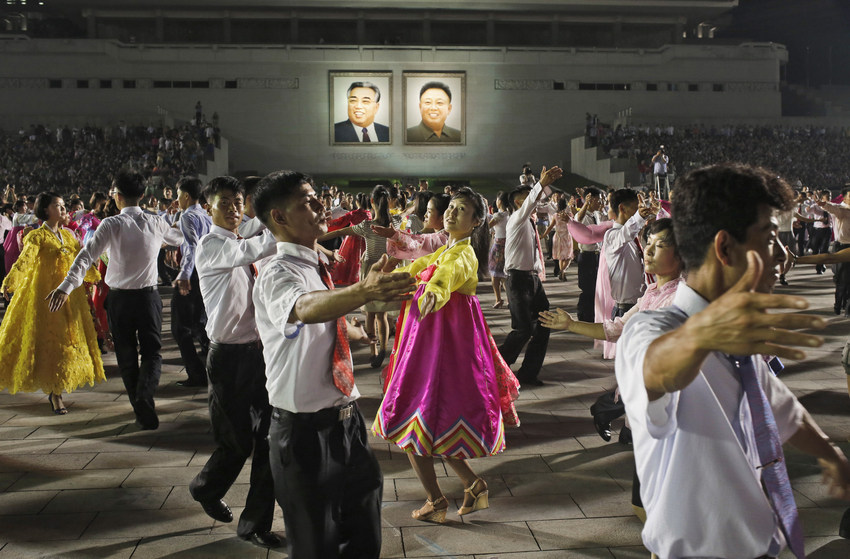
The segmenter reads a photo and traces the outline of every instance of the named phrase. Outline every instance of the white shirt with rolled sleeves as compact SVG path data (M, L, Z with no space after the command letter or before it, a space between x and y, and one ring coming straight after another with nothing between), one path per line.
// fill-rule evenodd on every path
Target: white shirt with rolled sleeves
M535 227L529 220L538 204L537 197L543 188L540 182L537 182L529 193L522 206L514 211L508 219L506 227L505 270L542 271L542 265L539 261L535 238Z
M334 406L342 406L360 397L356 385L348 398L334 385L331 367L336 335L336 320L315 324L287 323L298 297L311 292L327 290L318 272L319 256L317 252L295 243L278 242L276 255L269 259L257 278L253 292L256 321L263 347L270 405L294 413L310 413Z
M714 351L704 361L695 380L683 389L649 403L643 375L644 359L649 345L657 338L681 326L687 319L705 308L709 303L683 282L678 288L672 306L658 311L640 312L630 319L617 345L615 368L618 384L633 434L635 458L647 520L642 533L646 548L664 559L777 556L785 543L776 518L760 482L760 466L749 407L740 379L725 355ZM781 441L786 442L801 426L804 410L788 388L772 374L763 359L755 359L759 378L774 414Z
M641 251L635 240L647 221L636 212L624 225L614 222L613 227L605 232L603 247L608 267L612 298L615 302L624 304L635 303L645 291L646 283Z
M213 224L208 234L199 241L195 257L195 267L198 273L200 288L207 314L206 332L212 342L227 344L245 344L258 341L259 337L256 326L252 292L255 280L250 264L276 253L276 242L271 235L262 235L249 239L238 239L237 235Z
M171 226L161 217L145 213L137 206L123 208L119 215L105 218L94 232L91 238L78 254L65 279L57 289L67 294L81 285L86 272L93 262L105 252L110 260L104 280L112 288L129 290L157 286L157 257L163 243L174 246L179 245L183 242L183 235L179 229Z
M833 223L835 239L842 244L850 244L850 207L843 203L842 204L826 203L823 209L833 216Z

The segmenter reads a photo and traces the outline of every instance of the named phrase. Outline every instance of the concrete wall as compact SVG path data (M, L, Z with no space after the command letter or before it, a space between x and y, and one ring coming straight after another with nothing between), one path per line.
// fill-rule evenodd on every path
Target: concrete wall
M779 66L788 53L779 45L707 46L677 45L651 51L637 50L381 47L312 47L129 45L97 40L33 40L0 43L0 127L7 129L36 122L48 124L126 119L149 113L155 119L157 106L178 119L191 119L195 102L201 99L207 116L219 112L222 134L230 140L230 170L295 168L321 176L362 177L480 177L515 176L525 160L536 166L557 164L569 169L570 140L583 133L585 112L597 113L602 121L611 122L617 112L630 107L639 120L746 118L773 119L780 117ZM332 146L329 139L328 71L392 71L394 87L392 109L393 144L388 146ZM404 146L401 97L402 71L466 71L466 146ZM153 80L210 80L210 89L154 89ZM586 83L627 83L631 91L592 91L579 89ZM121 80L136 80L136 89L123 89ZM49 88L49 80L62 80L62 88ZM90 88L76 88L79 79L89 80ZM100 89L100 80L112 80L112 88ZM658 91L646 91L646 83L657 83ZM715 93L713 84L723 84L724 91ZM688 91L688 83L697 84L698 91ZM238 88L224 88L235 79ZM667 91L671 82L679 91Z

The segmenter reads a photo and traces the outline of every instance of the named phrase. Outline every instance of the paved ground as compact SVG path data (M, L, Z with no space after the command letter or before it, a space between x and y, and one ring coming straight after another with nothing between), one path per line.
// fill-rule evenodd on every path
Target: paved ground
M157 398L161 424L158 431L139 432L135 425L112 354L106 356L108 382L67 396L70 415L52 416L45 394L0 394L0 558L7 557L175 557L286 557L284 551L267 552L235 538L235 524L221 524L208 518L188 494L187 486L212 451L204 390L179 388L174 383L184 377L174 342L166 333L162 382ZM649 557L640 540L640 525L629 506L632 470L632 452L615 442L605 444L594 432L587 409L599 393L612 386L613 368L589 342L563 333L553 334L543 373L546 386L523 391L518 405L523 427L508 432L508 450L499 457L474 460L472 465L490 484L492 508L439 526L411 521L409 513L425 499L404 455L385 442L373 442L385 476L383 557L447 557L525 559L596 558L617 559ZM790 364L783 376L830 436L850 454L850 402L839 354L850 331L850 321L832 316L831 277L803 270L791 272L789 293L808 292L816 312L831 319L826 345L801 363ZM828 497L819 482L819 471L813 459L789 452L789 467L804 524L810 558L850 558L850 542L837 538L838 521L847 506ZM368 367L365 347L355 351L357 381L364 396L360 402L367 420L372 420L380 399L379 374ZM577 294L574 269L565 283L550 280L545 286L553 304L574 310ZM502 340L509 327L509 312L489 310L494 297L486 284L478 290L496 340ZM440 465L438 474L455 511L462 497L461 484ZM225 499L238 514L247 492L247 469ZM283 535L283 522L278 508L274 530Z

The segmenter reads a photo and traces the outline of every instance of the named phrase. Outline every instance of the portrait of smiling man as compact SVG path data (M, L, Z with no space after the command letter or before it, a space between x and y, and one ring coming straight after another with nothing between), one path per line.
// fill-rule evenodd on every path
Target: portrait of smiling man
M335 123L334 128L334 141L340 143L386 143L390 141L389 126L374 122L380 107L381 93L379 86L369 81L356 81L351 83L346 92L348 120Z
M463 139L460 130L446 125L447 120L452 111L452 92L449 86L445 83L437 81L429 81L420 88L418 105L421 118L420 124L406 129L406 142L411 143L428 143L432 142L447 143L462 143Z

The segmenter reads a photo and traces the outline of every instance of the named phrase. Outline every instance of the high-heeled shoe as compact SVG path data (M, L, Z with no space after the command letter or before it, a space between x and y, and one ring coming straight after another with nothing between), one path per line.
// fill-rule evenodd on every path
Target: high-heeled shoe
M440 523L444 523L445 521L448 507L448 503L444 495L434 501L426 500L425 505L421 508L412 512L411 515L413 519L429 522Z
M458 511L458 515L465 515L480 510L489 508L488 487L483 479L479 478L469 487L464 489L464 502L462 507ZM476 486L480 487L477 492L475 490Z
M64 415L68 413L67 408L63 406L58 408L54 403L54 394L50 392L48 399L49 403L54 414L59 415Z

